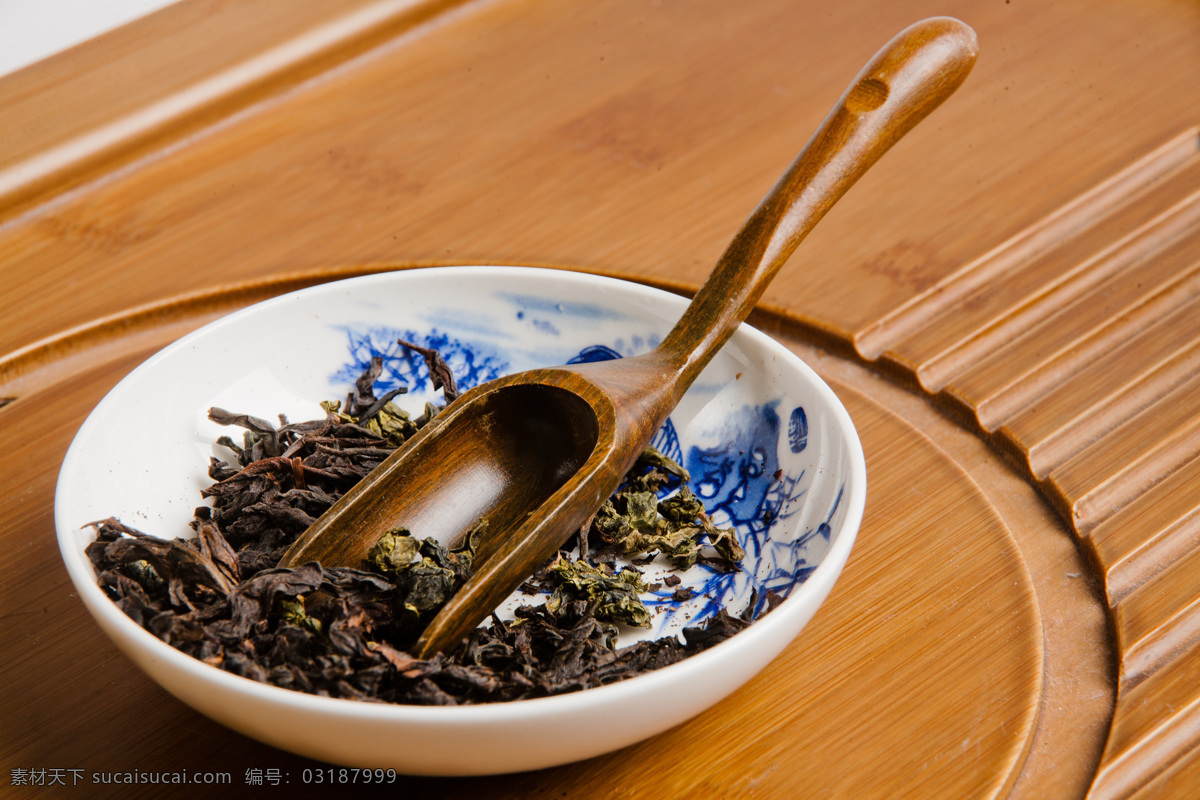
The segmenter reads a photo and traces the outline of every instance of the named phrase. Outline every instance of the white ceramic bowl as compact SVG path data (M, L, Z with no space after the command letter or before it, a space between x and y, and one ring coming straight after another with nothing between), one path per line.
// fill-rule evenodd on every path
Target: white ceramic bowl
M682 577L697 593L690 602L673 602L664 591L646 598L658 610L652 636L668 635L726 605L734 614L745 610L753 590L773 589L787 597L776 609L731 639L680 663L624 682L568 695L499 704L427 707L374 704L306 695L233 675L180 653L134 623L102 593L84 549L94 536L87 523L110 516L163 539L191 535L187 524L199 499L215 438L226 432L205 417L211 405L272 419L281 411L294 421L322 417L318 401L340 398L373 354L389 356L383 382L404 380L411 388L400 404L418 410L433 397L421 359L397 358L397 336L438 346L465 387L513 371L586 359L633 355L655 346L687 306L683 298L634 283L563 271L502 267L446 267L386 273L330 283L263 302L210 324L164 349L130 374L95 408L74 439L59 476L55 512L59 544L75 589L103 629L136 664L177 698L231 728L272 745L324 761L415 774L460 775L529 770L594 756L654 735L702 711L750 679L794 638L826 597L848 556L860 522L866 491L864 459L854 426L832 391L794 353L744 324L698 379L655 442L691 470L693 487L719 525L735 525L747 553L743 571L727 576L698 565Z

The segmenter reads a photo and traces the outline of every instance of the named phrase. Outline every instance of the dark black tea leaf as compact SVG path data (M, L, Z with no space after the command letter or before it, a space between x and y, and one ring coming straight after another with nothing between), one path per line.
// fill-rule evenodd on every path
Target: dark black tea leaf
M687 485L688 473L657 450L647 449L612 497L578 535L578 559L560 552L523 586L524 591L549 595L544 604L519 606L509 622L498 618L471 633L455 650L423 661L406 652L435 614L471 576L476 542L488 529L482 518L456 550L401 529L389 532L371 550L361 569L324 567L312 562L290 570L276 566L291 543L329 507L441 410L430 403L416 420L391 402L405 387L374 395L384 362L376 357L342 402L321 403L325 418L292 424L281 416L278 428L264 419L215 408L208 415L219 424L243 428L241 445L225 435L218 440L233 460L212 459L208 471L214 483L201 493L212 505L196 509L193 539L168 541L145 535L110 518L93 524L97 539L86 548L105 593L134 621L169 644L209 664L255 680L310 693L361 700L438 705L506 701L559 694L611 683L665 666L731 637L749 622L721 612L708 623L675 636L615 649L621 626L650 627L651 615L641 597L649 588L636 568L614 566L618 557L636 557L640 563L661 555L680 570L701 561L734 570L744 555L732 530L716 529ZM425 359L434 385L450 403L458 394L453 375L437 351L402 342ZM676 599L690 598L690 590L676 589ZM663 583L674 588L680 579L672 574ZM680 487L664 500L658 492Z
M447 404L456 399L459 395L455 379L449 367L437 350L420 346L401 339L398 344L421 355L424 359L429 372L431 384L434 390L442 390L444 399Z

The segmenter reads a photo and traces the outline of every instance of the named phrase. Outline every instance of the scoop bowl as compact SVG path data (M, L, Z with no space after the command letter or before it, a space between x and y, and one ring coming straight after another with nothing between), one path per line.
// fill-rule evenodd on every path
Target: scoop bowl
M617 749L684 722L742 685L793 641L831 589L848 556L862 516L866 490L865 466L855 427L832 391L788 349L747 325L741 326L684 396L651 443L687 467L716 524L735 527L747 553L742 572L722 576L699 565L681 576L695 597L678 602L669 591L646 596L653 611L651 630L623 629L619 644L675 633L722 606L741 614L753 596L774 590L787 598L769 614L727 641L678 664L627 681L569 695L482 706L420 707L366 703L301 694L233 675L176 651L125 616L102 592L84 549L93 536L85 524L111 515L164 539L187 534L217 437L229 432L206 418L214 404L269 419L281 411L295 421L321 415L319 401L341 397L373 355L383 355L389 365L383 380L410 385L402 405L419 409L424 401L438 399L419 360L400 355L396 338L439 347L467 387L515 372L574 362L604 363L646 352L661 341L688 304L681 297L626 281L558 270L464 266L392 272L314 287L241 310L175 343L134 370L99 404L77 434L60 472L55 511L59 544L73 587L102 628L137 665L176 697L219 722L271 745L332 763L433 775L487 774L548 767ZM747 691L778 691L768 676Z

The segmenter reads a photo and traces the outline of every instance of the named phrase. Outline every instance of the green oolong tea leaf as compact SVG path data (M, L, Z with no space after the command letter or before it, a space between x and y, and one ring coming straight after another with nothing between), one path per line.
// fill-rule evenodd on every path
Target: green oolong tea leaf
M652 492L630 492L623 495L625 503L625 511L624 515L630 526L639 533L648 536L658 535L666 531L667 527L665 520L660 520L658 513L658 503L656 494Z
M699 517L705 513L703 503L685 486L676 494L661 501L657 505L657 510L670 524L691 524Z
M293 598L284 598L279 601L279 615L283 621L299 627L307 629L318 635L323 633L323 622L318 618L309 616L306 611L304 595L298 595Z
M712 545L717 552L719 559L725 561L731 570L745 558L745 552L739 542L733 529L718 529L709 524L706 529Z
M655 493L673 482L685 483L691 479L686 470L664 454L649 445L638 457L633 467L624 478L621 487L622 491L647 491Z
M421 548L420 542L413 538L407 529L399 528L386 532L368 552L367 561L383 574L393 575L410 567L414 561L418 559Z
M404 627L428 621L449 599L470 574L470 553L452 553L431 537L419 542L407 529L399 528L386 533L368 552L367 565L395 582L396 590L393 601L401 617L406 617Z
M715 527L704 512L703 503L685 486L669 497L659 501L656 492L641 489L647 482L643 474L639 479L629 481L602 506L591 522L588 531L595 531L604 546L623 556L652 558L661 553L676 570L687 570L703 558L702 542L707 538L713 549L713 554L705 560L726 571L735 571L745 555L733 529L722 530ZM663 478L651 481L660 485L666 483Z
M690 482L690 474L681 466L652 446L647 446L638 459L639 463L647 465L666 472L680 479L685 483Z
M641 575L631 568L623 568L615 573L605 564L594 566L584 561L571 560L560 556L548 572L559 580L559 585L545 605L552 614L568 603L584 600L595 604L595 616L597 620L619 622L636 627L650 628L650 613L638 595L648 589L641 579Z
M404 605L413 607L423 618L430 617L448 601L456 589L455 574L452 570L440 566L432 559L426 557L411 565L397 575L397 590L404 598Z
M417 425L412 421L407 413L391 402L387 402L369 420L367 427L378 434L396 448L417 432Z

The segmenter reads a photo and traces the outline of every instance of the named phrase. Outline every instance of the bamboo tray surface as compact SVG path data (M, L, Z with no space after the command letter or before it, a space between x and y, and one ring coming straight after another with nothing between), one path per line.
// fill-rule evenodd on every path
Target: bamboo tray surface
M871 482L866 521L843 579L809 628L767 672L712 711L643 745L584 763L526 775L462 781L402 780L413 796L663 796L698 790L716 796L1192 797L1198 781L1200 576L1200 328L1200 136L1191 97L1200 68L1200 8L1189 2L1000 4L762 2L736 10L724 3L333 0L187 0L0 81L0 198L0 425L16 444L0 463L0 534L7 549L0 598L7 631L1 748L11 769L225 769L247 795L246 769L281 769L295 788L309 762L249 741L195 715L149 682L109 645L70 594L53 539L52 496L58 466L78 423L111 385L157 348L225 312L290 289L365 271L445 263L524 263L616 274L688 293L866 56L908 23L933 14L956 14L980 32L981 62L960 92L881 162L818 228L776 280L755 319L830 379L861 429Z
M523 776L443 781L404 779L405 791L504 797L585 784L602 795L616 783L639 795L673 788L736 795L752 790L783 797L806 791L813 776L836 762L835 786L857 796L933 786L950 787L957 796L991 796L1009 788L1023 771L1045 692L1046 638L1033 575L1003 515L1038 518L1043 536L1057 533L1041 500L1012 473L990 464L1014 495L999 509L955 460L905 417L885 408L868 394L904 392L786 333L796 322L765 312L756 321L824 371L847 404L864 441L871 478L871 504L850 565L820 614L780 660L714 711L640 746L589 762ZM0 507L5 530L24 529L30 543L5 580L5 606L31 608L25 597L41 595L42 612L19 615L10 623L24 639L48 639L10 663L11 731L39 730L42 717L56 720L57 735L14 738L5 745L12 763L90 765L89 769L119 761L115 752L139 752L139 769L201 769L205 763L232 769L237 785L250 768L279 768L299 782L303 768L319 766L242 738L172 700L122 658L72 596L53 535L52 504L56 467L82 418L112 385L147 356L185 331L240 305L300 285L360 272L345 270L223 290L161 304L63 337L47 359L22 365L23 375L6 386L21 393L0 419L15 436L31 408L62 422L36 446L52 450L35 477L21 472L22 455L5 461L5 484L17 488ZM1100 694L1107 691L1103 625L1079 556L1060 536L1057 551L1038 571L1080 576L1055 591L1094 619L1086 631L1072 630L1073 650L1065 653L1057 636L1049 649ZM1102 731L1107 713L1088 707L1051 724ZM927 409L921 427L983 447ZM103 681L72 680L69 675L83 664L94 664ZM49 680L61 687L36 703L21 702ZM915 726L927 732L918 745L900 733ZM714 757L705 742L719 742L720 769L712 769ZM1079 768L1074 782L1085 781L1089 770Z

